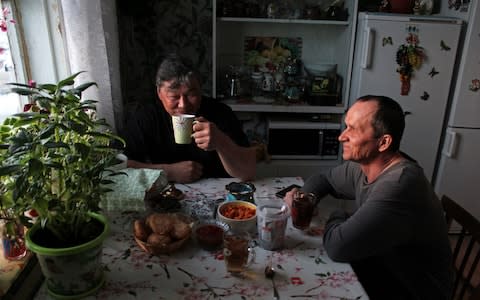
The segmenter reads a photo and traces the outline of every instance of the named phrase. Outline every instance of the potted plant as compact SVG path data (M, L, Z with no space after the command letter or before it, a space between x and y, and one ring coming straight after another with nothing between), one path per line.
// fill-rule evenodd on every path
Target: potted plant
M0 127L0 175L1 189L0 206L3 211L8 211L13 220L18 221L30 228L26 234L26 247L36 253L47 281L47 287L51 295L60 297L83 296L94 293L104 282L100 261L103 241L108 233L108 224L106 219L101 213L100 203L103 195L111 190L104 185L113 182L111 177L122 173L109 168L119 162L116 158L124 141L112 132L105 120L96 118L96 101L82 99L82 91L96 84L91 82L75 87L74 81L81 71L55 84L28 84L10 83L13 92L28 97L31 104L27 105L26 111L6 119ZM32 210L38 215L34 225L25 213Z

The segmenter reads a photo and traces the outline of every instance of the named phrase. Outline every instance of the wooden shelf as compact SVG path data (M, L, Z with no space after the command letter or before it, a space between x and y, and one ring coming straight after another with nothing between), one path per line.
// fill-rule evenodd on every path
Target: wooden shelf
M296 19L285 19L263 18L250 18L228 17L221 17L216 19L217 21L228 22L237 22L260 23L277 23L300 24L326 25L347 26L349 25L349 21L325 20L318 20Z
M231 107L233 111L240 112L271 112L280 113L284 112L289 113L314 113L337 114L341 114L345 113L345 108L343 105L339 106L317 106L306 104L278 104L274 103L270 104L254 103L239 103L235 100L230 99L228 100L224 100L223 102Z

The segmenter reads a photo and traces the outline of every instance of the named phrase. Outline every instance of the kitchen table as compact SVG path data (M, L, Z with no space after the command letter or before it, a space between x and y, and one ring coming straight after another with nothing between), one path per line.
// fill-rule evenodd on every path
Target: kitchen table
M233 276L226 272L222 250L209 252L199 248L193 239L176 252L169 255L153 256L140 249L133 238L132 222L136 219L145 215L143 211L117 210L107 212L111 226L111 232L104 244L103 259L106 278L105 284L92 299L228 299L273 299L273 287L271 279L265 277L264 270L268 261L272 260L276 273L274 278L280 299L296 298L301 299L369 299L349 264L332 262L323 248L321 234L326 217L320 208L308 233L297 230L288 222L286 233L285 248L275 251L264 250L259 246L255 247L256 259L242 278ZM184 192L185 198L181 200L183 212L196 217L206 217L213 216L216 205L226 197L225 185L236 180L231 178L218 178L216 179L204 179L191 184L175 184L176 187ZM256 186L255 199L257 204L268 199L275 198L275 193L292 184L303 185L302 179L294 177L260 179L252 183ZM44 283L34 299L49 299Z

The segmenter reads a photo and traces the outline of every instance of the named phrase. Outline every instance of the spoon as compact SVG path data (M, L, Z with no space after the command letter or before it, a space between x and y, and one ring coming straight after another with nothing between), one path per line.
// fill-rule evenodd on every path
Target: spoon
M277 300L280 299L279 294L276 287L274 279L275 273L275 271L272 265L272 259L271 257L270 261L265 268L264 273L265 273L265 277L271 279L273 288L274 298L275 299Z

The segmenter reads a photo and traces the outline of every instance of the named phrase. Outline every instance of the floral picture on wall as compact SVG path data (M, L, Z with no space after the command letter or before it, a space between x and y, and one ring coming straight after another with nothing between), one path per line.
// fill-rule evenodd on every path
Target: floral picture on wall
M282 66L290 56L292 59L301 58L302 50L302 38L278 37L245 37L244 44L244 60L246 65L261 72L274 72Z

